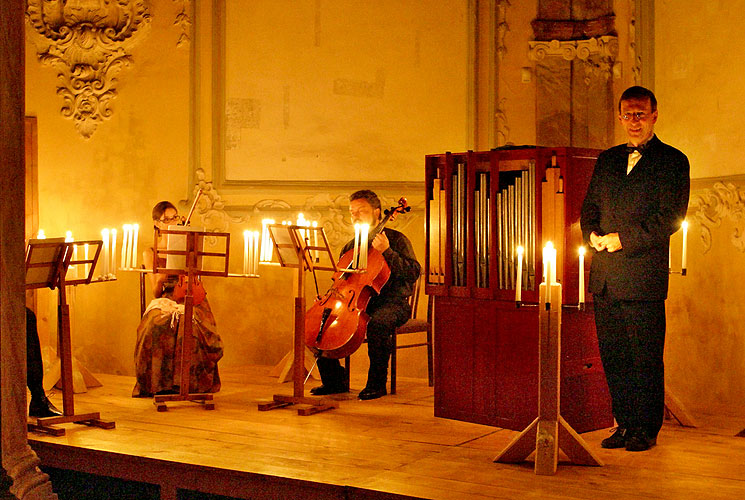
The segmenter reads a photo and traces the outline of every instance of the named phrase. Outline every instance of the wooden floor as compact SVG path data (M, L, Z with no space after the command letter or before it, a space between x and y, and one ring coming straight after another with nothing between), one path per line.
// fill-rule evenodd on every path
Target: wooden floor
M131 399L132 377L100 375L103 386L75 396L76 412L100 411L102 419L116 421L116 430L106 430L65 423L66 435L59 438L30 433L29 440L45 465L159 484L161 498L180 498L180 488L239 498L339 498L509 499L707 499L745 499L745 439L734 435L745 427L745 410L738 416L694 414L701 426L694 430L666 422L654 449L640 453L601 449L598 442L609 435L607 429L582 435L606 464L602 467L584 467L561 463L556 476L535 476L530 461L516 466L492 462L516 432L433 417L433 392L422 379L399 379L399 394L372 401L342 398L340 409L305 417L288 408L259 413L256 402L269 399L274 393L291 394L291 384L279 384L269 376L270 367L250 367L239 373L223 373L223 390L215 396L216 410L208 411L191 403L173 403L168 412L157 413L150 399ZM353 385L358 391L364 381L353 379ZM59 394L51 399L61 405Z

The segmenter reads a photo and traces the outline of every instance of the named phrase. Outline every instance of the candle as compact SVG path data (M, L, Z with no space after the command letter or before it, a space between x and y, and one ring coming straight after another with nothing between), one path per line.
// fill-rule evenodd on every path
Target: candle
M37 235L37 239L46 239L45 233L43 229L39 229Z
M252 258L253 265L251 271L251 275L258 275L259 251L259 241L260 235L259 231L253 231L253 260Z
M688 223L685 219L682 223L683 235L682 258L682 269L681 274L684 275L686 274L687 264L687 241Z
M85 242L84 247L84 260L88 262L89 258L89 244ZM86 262L84 266L85 275L84 278L88 280L89 272L89 264L90 263Z
M361 224L361 234L360 236L361 242L360 259L361 263L360 267L363 269L367 269L368 251L368 244L369 224Z
M76 279L78 278L79 270L78 272L79 267L75 265L70 267L73 272L74 278ZM77 254L77 245L73 243L73 255L72 260L75 261L78 259Z
M523 246L517 246L517 272L515 294L515 302L521 302L522 276L522 266L524 250Z
M318 246L317 227L317 222L313 220L312 224L313 230L313 246L316 247ZM319 252L317 249L313 251L313 258L314 262L318 262L319 260Z
M101 273L105 277L108 273L109 247L109 230L105 228L101 230L101 234L103 242L103 255L99 255L99 261Z
M120 269L129 269L128 262L127 262L129 255L129 247L131 244L131 236L132 226L129 224L124 224L122 228L122 243L121 254Z
M262 222L261 247L261 251L260 260L263 262L271 262L273 255L273 247L269 230L268 226L275 223L275 221L271 219L263 219Z
M584 273L584 267L585 247L580 245L579 252L579 283L578 288L579 304L583 304L585 302Z
M110 231L111 239L111 257L110 274L115 275L116 273L116 264L117 256L116 252L117 238L117 229L113 227Z
M70 242L74 241L73 238L72 233L69 229L67 232L66 230L65 242ZM73 265L70 265L67 272L68 276L72 279L74 279L73 275L74 267ZM71 257L71 260L74 260L74 257Z
M556 251L553 246L552 242L548 241L543 250L544 272L544 281L548 287L549 286L556 282Z
M132 230L133 234L133 240L131 252L132 257L130 260L131 268L137 268L137 259L138 243L139 225L134 223Z
M354 242L354 248L353 253L352 264L351 268L356 270L359 266L358 263L360 247L360 237L361 229L359 223L355 223L354 226L355 233Z
M244 238L244 249L243 270L243 274L246 275L248 274L249 261L248 263L249 256L248 252L249 248L249 231L245 229L243 234Z

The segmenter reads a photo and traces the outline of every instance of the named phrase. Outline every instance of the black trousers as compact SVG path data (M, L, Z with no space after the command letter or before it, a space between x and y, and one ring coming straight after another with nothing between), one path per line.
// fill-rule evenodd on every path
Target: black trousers
M392 335L396 327L403 325L410 318L410 307L405 299L390 302L376 301L377 297L369 303L366 312L370 317L367 327L368 358L370 362L366 387L377 388L385 387L387 381L388 365L392 347ZM346 374L338 359L320 357L317 362L323 385L336 386L346 383Z
M640 428L646 431L649 437L656 437L663 423L665 389L663 356L666 325L664 301L628 301L616 299L606 293L594 296L595 321L600 353L612 401L612 412L619 426L625 428Z
M26 307L26 329L27 351L27 386L31 392L32 398L38 398L44 396L43 383L43 365L37 327L37 319L33 311Z

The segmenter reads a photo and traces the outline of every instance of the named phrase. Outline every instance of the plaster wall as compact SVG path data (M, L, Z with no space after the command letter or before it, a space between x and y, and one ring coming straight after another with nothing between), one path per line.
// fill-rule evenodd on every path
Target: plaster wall
M152 243L151 207L160 200L171 200L186 214L198 183L210 192L198 204L193 223L231 233L231 273L242 269L242 230L258 228L263 217L294 220L298 212L322 222L331 236L335 253L351 234L345 197L353 190L368 187L378 191L387 206L405 194L415 210L393 226L409 234L419 259L424 262L423 157L427 153L466 149L467 56L467 2L443 2L434 7L428 2L382 2L351 10L347 2L251 2L251 9L241 2L179 2L156 0L148 2L148 23L126 51L131 60L115 73L117 95L110 103L111 112L86 139L76 129L73 120L63 117L57 68L41 63L37 55L51 45L27 25L26 114L39 117L39 224L50 238L71 230L76 239L98 239L103 227L118 227L127 222L140 224L141 248ZM277 363L290 348L295 271L262 266L260 279L206 278L205 283L225 347L222 367ZM120 270L115 281L71 288L73 353L92 372L132 374L135 333L139 318L138 275ZM56 293L41 289L38 310L43 344L55 347ZM401 351L399 373L404 376L427 376L424 350ZM355 354L354 370L367 370L364 348ZM328 273L319 277L321 293L330 285ZM311 277L307 276L309 302L315 294ZM224 44L216 35L224 28Z

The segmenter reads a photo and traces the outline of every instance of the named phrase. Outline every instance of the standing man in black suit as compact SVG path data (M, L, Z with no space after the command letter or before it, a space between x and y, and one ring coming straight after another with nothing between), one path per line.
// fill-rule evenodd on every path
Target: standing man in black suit
M612 410L618 426L615 433L600 443L603 448L624 448L629 451L644 451L655 445L664 417L664 374L663 355L666 323L664 302L667 297L669 272L669 238L679 229L687 210L690 184L688 159L682 152L661 142L653 132L658 115L656 98L650 90L635 85L624 92L619 101L619 120L628 137L628 143L608 149L598 157L582 208L581 225L584 239L594 250L588 290L594 295L595 320L601 356L612 401Z

